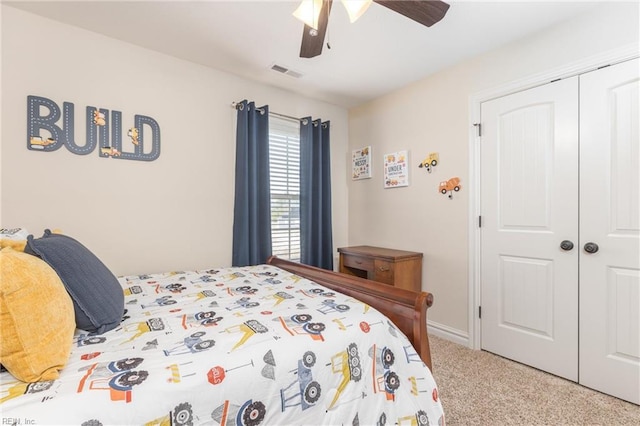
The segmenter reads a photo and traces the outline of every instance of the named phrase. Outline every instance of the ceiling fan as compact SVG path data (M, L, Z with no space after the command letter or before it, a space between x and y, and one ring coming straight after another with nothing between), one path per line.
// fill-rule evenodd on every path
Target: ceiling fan
M445 15L449 8L449 4L439 0L342 0L352 23L362 15L372 2L378 3L423 25L429 27L440 21ZM305 23L300 53L300 57L307 58L318 56L322 53L329 15L333 0L303 0L297 10L292 14Z

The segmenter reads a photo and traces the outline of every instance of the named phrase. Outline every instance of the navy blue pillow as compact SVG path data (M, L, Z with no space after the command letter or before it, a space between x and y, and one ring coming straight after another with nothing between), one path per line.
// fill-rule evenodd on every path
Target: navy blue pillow
M25 252L41 258L55 270L65 286L73 301L77 328L97 334L101 334L118 326L122 319L124 312L124 296L122 288L117 279L103 263L89 250L78 241L65 235L53 234L47 228L42 238L34 239L32 234L28 236Z

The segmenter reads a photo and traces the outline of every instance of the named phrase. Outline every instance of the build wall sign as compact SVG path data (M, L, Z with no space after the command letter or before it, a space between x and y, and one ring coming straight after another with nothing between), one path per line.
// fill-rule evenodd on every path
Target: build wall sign
M75 110L73 103L63 102L62 108L52 100L37 96L27 96L27 147L31 150L46 152L57 150L64 146L71 152L78 155L86 155L93 152L98 148L99 157L144 161L152 161L158 158L160 154L160 128L158 124L153 118L142 115L135 115L133 119L133 126L123 128L123 122L122 113L92 106L86 106L85 113L85 135L83 144L77 143L83 139L81 135L77 134L74 122Z

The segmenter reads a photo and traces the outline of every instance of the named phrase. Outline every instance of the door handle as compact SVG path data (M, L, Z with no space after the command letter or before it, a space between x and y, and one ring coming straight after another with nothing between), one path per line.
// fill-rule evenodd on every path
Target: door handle
M571 241L567 240L565 240L561 242L560 247L562 250L569 251L573 249L574 245Z
M589 242L584 245L584 249L587 253L592 254L598 252L599 248L599 247L596 243L590 242Z

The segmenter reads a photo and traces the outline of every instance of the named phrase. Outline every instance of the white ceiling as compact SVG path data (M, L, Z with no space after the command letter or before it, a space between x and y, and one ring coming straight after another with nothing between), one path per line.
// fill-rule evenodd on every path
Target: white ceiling
M329 22L328 37L332 49L324 48L321 56L309 59L298 58L303 25L292 16L298 2L269 0L149 1L2 1L12 6L170 55L299 93L338 105L349 108L383 95L468 58L503 45L585 12L599 3L594 1L496 1L450 0L451 7L442 21L429 28L423 26L378 4L373 4L356 23L350 24L345 10L339 0L334 0ZM303 74L299 79L270 70L274 63Z

